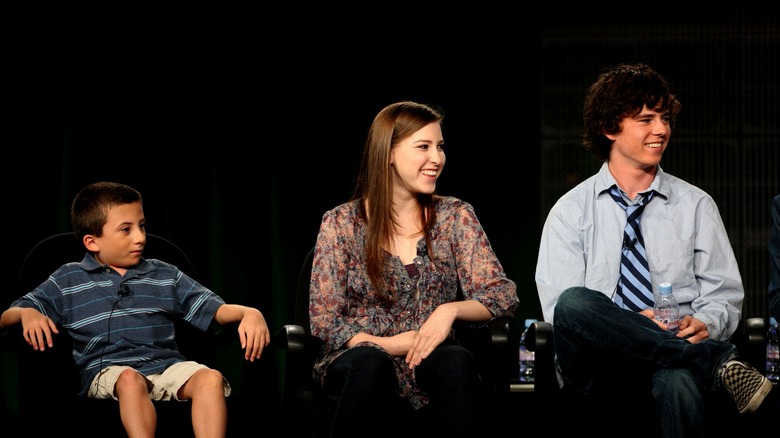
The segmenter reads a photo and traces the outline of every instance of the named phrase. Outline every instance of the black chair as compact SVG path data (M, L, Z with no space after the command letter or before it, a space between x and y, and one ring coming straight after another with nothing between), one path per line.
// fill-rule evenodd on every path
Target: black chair
M55 435L99 436L103 437L126 436L119 417L118 403L113 400L97 400L78 395L80 380L71 352L72 340L63 330L55 338L53 347L41 352L35 351L23 341L20 323L2 332L2 346L4 351L14 353L18 358L18 393L20 422L40 436ZM81 260L86 251L82 243L78 241L73 233L61 233L49 237L36 244L27 254L18 276L16 290L19 296L32 290L64 263ZM176 343L186 358L217 368L217 351L230 345L239 354L237 330L215 326L206 334L182 321L176 321ZM190 402L168 402L154 401L158 416L157 436L194 436L191 428ZM196 270L187 256L180 248L167 239L147 233L147 242L144 254L145 258L156 258L175 265L194 279L198 278ZM233 403L232 396L228 398L230 422Z
M611 391L601 396L586 396L566 386L560 387L555 364L555 355L552 324L544 321L537 321L531 325L526 336L527 348L535 352L535 393L537 406L556 406L556 412L567 419L556 427L555 432L584 434L589 431L598 433L601 437L621 436L644 437L658 437L661 433L649 387L641 387L627 379L616 379ZM780 397L776 386L758 411L752 414L740 415L727 394L720 392L707 395L707 411L705 415L705 425L707 436L748 436L752 430L758 433L776 426ZM766 326L763 318L748 318L741 323L731 340L737 347L741 358L762 371L765 351ZM637 412L645 412L648 417L642 421L637 421ZM604 363L604 367L615 367L620 368L620 364Z
M313 363L321 341L311 334L309 322L309 287L314 251L313 247L307 255L300 271L296 289L294 324L285 325L275 336L273 341L284 354L284 382L282 406L285 423L291 425L291 430L286 431L285 436L302 437L327 437L329 423L336 401L324 395L312 376ZM487 423L503 418L503 413L508 410L511 374L517 363L510 344L510 317L500 317L481 324L458 324L455 328L459 341L468 348L476 357L481 376L485 402L482 406L491 419ZM388 421L410 421L407 430L414 434L423 427L414 421L425 412L410 413L406 419L388 414ZM377 425L378 431L383 425Z

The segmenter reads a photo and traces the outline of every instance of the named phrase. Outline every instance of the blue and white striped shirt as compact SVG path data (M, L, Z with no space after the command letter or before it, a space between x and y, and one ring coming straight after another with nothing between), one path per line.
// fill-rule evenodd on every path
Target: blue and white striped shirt
M66 330L73 339L73 356L82 376L82 394L86 394L89 385L100 369L113 365L127 365L146 375L160 373L172 364L186 359L178 350L174 340L175 331L174 320L179 317L201 330L207 331L218 308L225 303L223 299L172 265L156 259L143 259L122 276L110 267L99 264L91 254L87 253L82 261L65 264L34 290L12 303L12 307L33 307L51 319L59 327Z

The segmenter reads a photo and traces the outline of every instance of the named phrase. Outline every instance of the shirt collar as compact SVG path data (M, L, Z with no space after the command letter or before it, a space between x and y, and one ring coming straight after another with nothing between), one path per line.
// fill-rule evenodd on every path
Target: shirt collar
M596 176L596 182L594 186L595 196L597 197L603 194L609 196L608 191L613 185L617 185L617 182L609 171L607 162L605 160ZM664 172L660 165L658 165L657 173L650 186L647 190L640 192L645 193L654 191L663 198L665 203L667 201L671 190L669 180L669 175Z
M90 272L104 269L105 265L100 264L91 253L87 252L79 265L84 271ZM128 268L128 272L132 271L141 275L148 273L154 270L154 266L143 258L141 258L140 262L135 266Z

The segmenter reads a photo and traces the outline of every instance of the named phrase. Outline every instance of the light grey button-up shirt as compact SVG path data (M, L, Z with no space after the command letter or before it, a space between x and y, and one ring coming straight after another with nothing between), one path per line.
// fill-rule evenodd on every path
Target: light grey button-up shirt
M654 293L658 294L658 283L670 282L680 307L681 315L692 315L706 324L711 338L726 341L733 335L739 322L744 296L742 280L733 250L717 207L712 197L701 189L663 171L659 166L657 174L649 189L657 192L657 198L647 206L642 216L641 225ZM544 225L540 245L535 277L545 321L554 322L554 308L559 295L571 286L585 286L613 297L619 277L623 232L626 221L625 211L609 196L608 189L616 183L605 162L597 173L562 196L551 209Z

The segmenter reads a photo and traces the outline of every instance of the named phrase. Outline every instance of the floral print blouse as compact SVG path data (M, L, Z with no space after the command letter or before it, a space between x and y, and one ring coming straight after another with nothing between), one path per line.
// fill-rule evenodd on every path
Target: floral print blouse
M471 205L457 198L436 196L435 201L437 222L431 233L434 261L429 260L425 239L421 237L417 244L417 255L414 260L417 275L411 276L399 257L386 253L389 263L385 270L386 286L395 298L392 304L382 302L373 291L365 269L365 243L366 225L359 217L359 200L340 205L324 214L318 234L311 275L309 313L312 334L323 340L323 346L315 363L314 376L321 384L328 366L346 350L345 343L360 332L381 336L392 336L406 331L419 329L428 316L441 304L457 300L459 286L465 300L478 300L495 316L513 316L519 304L515 282L507 278ZM394 357L402 395L416 408L426 405L429 399L416 385L413 371L404 363L405 357ZM381 348L372 343L361 344Z

